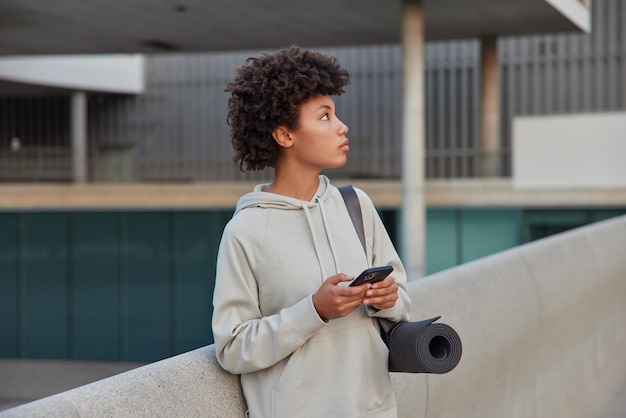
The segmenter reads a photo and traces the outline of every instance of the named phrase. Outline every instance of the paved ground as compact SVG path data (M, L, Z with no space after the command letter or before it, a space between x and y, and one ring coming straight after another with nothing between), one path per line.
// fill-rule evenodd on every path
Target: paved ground
M70 361L5 359L0 359L0 411L58 393L121 373L142 365L137 363Z

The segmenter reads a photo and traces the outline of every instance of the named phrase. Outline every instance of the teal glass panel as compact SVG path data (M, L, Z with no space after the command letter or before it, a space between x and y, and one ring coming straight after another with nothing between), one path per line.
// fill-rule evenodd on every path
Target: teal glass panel
M626 215L626 208L622 209L600 209L591 211L591 221L596 222L612 218L617 216Z
M426 274L431 274L454 266L459 263L458 238L457 209L429 208L426 212Z
M395 209L383 209L378 211L380 217L392 242L396 247L399 252L398 242L399 244L399 237L398 224L400 216L400 211Z
M218 211L207 212L178 212L175 216L175 251L177 287L176 292L176 352L180 353L212 343L214 338L211 331L212 299L215 280L215 263L219 243L226 220L224 214Z
M524 211L522 229L522 236L523 242L533 241L539 239L585 225L592 222L589 210L579 209L538 209Z
M171 217L169 213L155 212L130 212L122 215L124 220L123 251L125 258L122 262L123 266L122 314L125 318L123 333L123 360L132 361L157 361L173 354L172 333L172 290L171 277L172 273L171 254Z
M23 252L22 257L24 314L24 357L33 358L68 358L69 353L68 340L68 284L67 213L24 213L23 218Z
M521 243L521 212L517 209L483 209L460 209L461 219L461 233L460 239L461 247L460 254L462 263L470 261L514 247Z
M18 357L19 353L18 346L18 301L19 297L18 288L18 253L17 236L18 215L13 213L0 213L0 357Z
M120 360L120 297L119 274L120 259L118 213L87 212L73 214L71 218L71 240L72 244L71 259L73 274L73 288L71 292L73 310L72 321L72 353L74 359Z

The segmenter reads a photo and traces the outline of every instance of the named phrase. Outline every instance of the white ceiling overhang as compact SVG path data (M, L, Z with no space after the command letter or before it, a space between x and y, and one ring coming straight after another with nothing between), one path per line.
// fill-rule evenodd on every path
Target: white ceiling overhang
M31 0L3 0L0 4L0 61L5 60L4 69L18 61L30 62L31 66L51 64L49 58L36 65L28 56L52 55L149 53L272 49L296 44L308 47L401 43L402 0L318 0L314 2L299 0L58 0L51 1ZM590 10L580 0L422 0L426 40L437 40L552 33L590 30ZM12 76L0 73L0 95L23 94L36 94L78 87L61 83L51 83L25 79L20 69ZM54 64L64 66L59 61L72 62L66 57L58 57Z
M3 0L0 4L0 55L124 53L141 53L179 51L216 51L273 48L296 44L312 47L390 43L400 43L402 0L318 0L314 2L299 0L85 0ZM579 0L423 0L426 40L433 40L590 30L590 10Z

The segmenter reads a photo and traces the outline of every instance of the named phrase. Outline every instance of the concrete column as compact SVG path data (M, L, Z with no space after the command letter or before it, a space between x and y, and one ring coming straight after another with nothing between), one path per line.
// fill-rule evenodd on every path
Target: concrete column
M424 85L424 21L421 0L404 0L403 5L402 32L403 75L402 154L402 180L403 200L401 220L401 256L406 269L409 280L423 277L425 269L425 199L424 195L425 159L425 108Z
M72 177L75 182L79 183L83 183L87 181L87 163L88 159L87 148L87 96L85 92L81 91L74 91L71 96L71 111L70 115L72 158Z
M497 43L497 37L481 38L480 97L480 141L479 174L483 177L499 177L503 175L501 162L500 131L500 103L499 70Z

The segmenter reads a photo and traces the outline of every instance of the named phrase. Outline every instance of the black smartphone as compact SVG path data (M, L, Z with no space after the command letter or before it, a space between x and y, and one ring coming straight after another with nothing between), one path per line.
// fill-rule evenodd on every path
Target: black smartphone
M357 286L361 284L368 283L374 283L382 280L390 274L393 270L393 266L384 266L378 267L369 268L365 270L356 278L348 286Z

